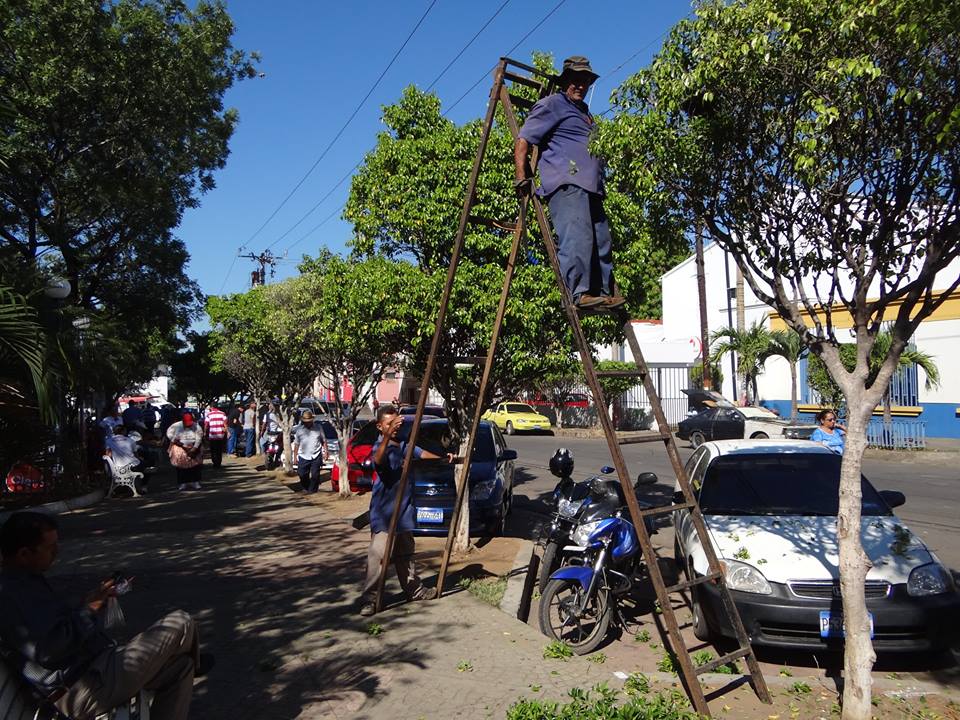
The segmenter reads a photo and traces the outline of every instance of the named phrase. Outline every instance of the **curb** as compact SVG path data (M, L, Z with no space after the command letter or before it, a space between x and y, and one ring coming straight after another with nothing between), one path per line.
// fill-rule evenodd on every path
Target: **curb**
M17 512L29 510L30 511L39 512L56 515L70 512L74 510L86 508L96 504L105 498L106 494L106 489L100 489L78 497L62 500L54 501L37 506L28 507L17 510L0 512L0 522L4 521L11 515Z
M525 581L526 571L534 545L533 541L525 541L517 553L513 564L514 568L508 576L506 589L499 605L499 609L516 620Z

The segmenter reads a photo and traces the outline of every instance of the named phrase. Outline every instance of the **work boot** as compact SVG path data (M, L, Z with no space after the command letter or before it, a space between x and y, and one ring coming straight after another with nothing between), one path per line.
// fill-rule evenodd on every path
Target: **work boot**
M604 298L584 293L575 298L574 303L577 308L581 310L592 309L597 309L605 304Z
M605 308L612 310L622 307L626 302L624 298L620 296L605 296L602 298Z

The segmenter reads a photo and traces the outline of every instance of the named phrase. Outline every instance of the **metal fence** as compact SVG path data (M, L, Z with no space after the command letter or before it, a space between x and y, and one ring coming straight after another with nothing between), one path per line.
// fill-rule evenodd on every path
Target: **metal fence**
M650 373L669 425L675 425L686 417L689 405L689 398L680 391L690 387L690 367L685 365L649 366ZM621 395L619 399L619 417L615 418L618 430L631 430L650 429L655 425L650 402L642 384L638 384ZM572 408L564 410L564 425L574 427L587 427L597 424L598 420L592 402L589 408ZM585 384L576 388L575 392L583 393L590 397L590 390Z
M867 443L869 447L904 450L925 450L925 421L894 418L890 424L885 424L882 418L872 418L867 427Z

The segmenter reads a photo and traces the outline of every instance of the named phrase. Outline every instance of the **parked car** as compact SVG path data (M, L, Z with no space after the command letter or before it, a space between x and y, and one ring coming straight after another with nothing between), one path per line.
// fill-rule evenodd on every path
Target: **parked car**
M316 421L323 430L326 440L328 453L328 457L322 468L330 470L337 465L340 451L340 441L335 427L329 420L323 419Z
M686 468L717 554L724 565L727 583L752 644L808 650L841 648L843 628L836 529L841 458L824 447L803 440L727 441L704 443L688 460ZM902 492L876 490L865 477L862 481L862 546L872 565L866 579L867 607L872 619L873 644L877 651L936 651L949 647L957 637L956 616L960 603L952 576L929 549L891 510L906 502ZM693 627L696 637L705 641L715 636L734 637L714 585L707 583L692 588ZM707 574L707 561L688 512L674 512L675 558L689 580Z
M437 405L426 405L424 408L424 416L446 418L447 416L445 409L441 406ZM398 409L400 415L407 416L415 416L417 407L414 405L405 405Z
M509 435L519 431L550 431L550 419L536 412L529 404L520 402L503 402L486 411L482 417L494 424Z
M512 509L515 450L508 448L500 431L490 423L482 420L472 458L469 483L470 533L475 536L499 535L503 533L505 523ZM456 494L454 482L454 466L441 461L423 461L415 464L411 471L410 479L414 484L414 504L416 508L415 535L447 535ZM370 422L348 442L346 450L348 462L348 481L352 490L366 492L378 479L375 472L366 478L360 466L370 457L378 435L375 423ZM424 417L421 423L417 443L420 447L440 455L455 451L447 418ZM407 440L414 417L409 415L405 418L398 439ZM334 469L331 478L334 489L339 489L339 469Z
M677 437L682 440L688 440L695 449L706 441L732 439L765 439L769 438L808 439L817 426L812 424L794 423L780 418L770 410L762 407L736 407L716 392L696 390L683 390L695 405L698 412L678 423Z

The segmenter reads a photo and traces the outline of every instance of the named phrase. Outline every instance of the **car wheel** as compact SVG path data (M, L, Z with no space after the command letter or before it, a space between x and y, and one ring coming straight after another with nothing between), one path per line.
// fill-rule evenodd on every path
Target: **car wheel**
M679 531L675 528L674 549L674 562L676 566L679 570L683 570L684 566L683 554L680 547L678 538L675 534Z
M692 432L690 436L690 443L693 449L699 448L705 441L705 437L702 431L697 430Z
M704 606L701 600L701 591L699 586L690 587L691 611L691 622L693 633L696 639L705 642L710 642L714 635ZM691 560L687 566L687 579L691 580L696 577Z
M757 433L752 434L751 439L769 439L769 435L767 433L763 432L757 432Z
M506 426L505 431L507 435L513 435L515 434L515 430L513 424L509 420L506 424Z

